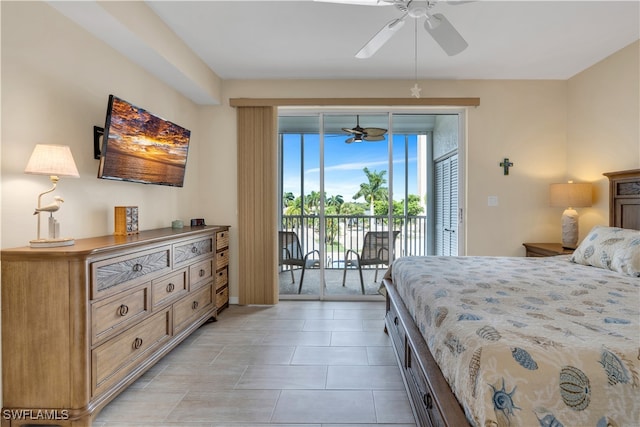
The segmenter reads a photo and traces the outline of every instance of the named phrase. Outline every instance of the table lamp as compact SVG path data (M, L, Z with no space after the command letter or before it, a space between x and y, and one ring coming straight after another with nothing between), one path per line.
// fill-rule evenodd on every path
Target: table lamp
M39 194L38 198L37 207L34 213L37 217L37 239L30 241L30 247L45 247L68 246L75 244L74 239L70 238L60 238L58 235L59 226L57 222L53 217L53 212L57 211L64 200L59 196L54 197L54 202L45 206L41 204L42 196L55 190L60 176L76 177L80 177L69 146L37 144L32 153L24 172L28 174L49 175L53 187ZM50 214L49 223L49 238L45 239L40 236L40 212L47 212Z
M561 207L565 209L562 215L562 247L574 250L577 246L579 233L579 227L578 214L575 208L580 207L590 207L592 204L592 185L589 183L574 183L570 181L567 183L562 183L550 184L550 206L555 207Z

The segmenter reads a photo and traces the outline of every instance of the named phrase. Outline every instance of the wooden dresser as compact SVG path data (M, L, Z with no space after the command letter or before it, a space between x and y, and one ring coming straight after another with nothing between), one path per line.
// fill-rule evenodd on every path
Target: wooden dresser
M97 412L173 348L209 319L216 316L218 307L228 306L228 270L229 253L228 226L208 226L178 229L169 228L145 231L129 236L107 236L77 240L74 246L43 249L19 248L2 250L2 367L3 409L0 415L3 427L35 425L66 426L90 426Z

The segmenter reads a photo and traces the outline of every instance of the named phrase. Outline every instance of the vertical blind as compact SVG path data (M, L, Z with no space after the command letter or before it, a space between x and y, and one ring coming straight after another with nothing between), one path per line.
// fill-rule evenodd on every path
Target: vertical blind
M276 304L278 300L277 261L277 240L275 230L277 223L277 107L238 107L237 112L238 154L238 228L239 246L238 250L239 266L239 304Z

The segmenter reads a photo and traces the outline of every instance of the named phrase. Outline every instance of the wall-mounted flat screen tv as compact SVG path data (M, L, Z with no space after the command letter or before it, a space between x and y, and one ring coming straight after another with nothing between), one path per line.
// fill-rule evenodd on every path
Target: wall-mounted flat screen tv
M183 187L190 137L190 131L169 121L165 120L113 95L109 95L107 113L103 136L98 178L136 182L141 183Z

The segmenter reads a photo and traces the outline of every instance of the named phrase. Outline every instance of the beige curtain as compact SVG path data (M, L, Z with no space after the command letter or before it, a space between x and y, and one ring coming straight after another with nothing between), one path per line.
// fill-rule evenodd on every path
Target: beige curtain
M272 106L266 107L237 107L238 159L238 227L239 247L238 251L239 269L239 304L276 304L278 300L277 259L277 191L277 108Z

